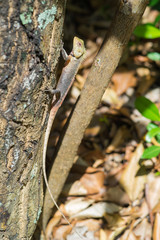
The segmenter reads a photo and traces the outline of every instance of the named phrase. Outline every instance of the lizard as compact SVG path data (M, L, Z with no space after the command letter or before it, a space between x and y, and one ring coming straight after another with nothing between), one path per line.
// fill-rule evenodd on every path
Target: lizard
M62 55L65 61L65 65L60 76L56 89L52 90L49 90L53 96L51 103L51 109L49 115L48 122L44 138L43 155L43 174L46 186L52 200L54 204L68 224L71 225L69 221L60 209L54 198L52 194L47 180L46 169L46 158L47 146L50 133L54 119L58 110L62 104L66 96L74 81L75 76L85 56L85 52L86 52L83 40L79 39L78 37L74 37L73 42L73 48L70 54L68 56L67 54L63 48L62 49ZM81 239L86 239L77 231L75 231Z

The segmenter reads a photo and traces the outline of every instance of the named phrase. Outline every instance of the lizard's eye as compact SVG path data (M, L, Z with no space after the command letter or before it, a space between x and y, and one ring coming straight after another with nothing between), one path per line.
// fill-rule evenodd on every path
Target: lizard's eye
M80 47L82 47L82 46L81 42L79 42L76 44Z

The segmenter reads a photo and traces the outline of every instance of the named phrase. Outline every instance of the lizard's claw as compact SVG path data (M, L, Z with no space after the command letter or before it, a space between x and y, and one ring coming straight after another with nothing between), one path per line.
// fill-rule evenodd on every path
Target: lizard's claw
M61 46L60 51L61 49L62 56L65 61L67 61L69 56L68 55L63 46L64 46L64 44L62 40L61 41Z
M60 50L62 51L64 44L64 43L61 38L60 43Z
M55 95L56 93L56 95L59 94L60 94L60 90L56 89L47 88L47 89L44 90L44 91L49 93L50 94Z

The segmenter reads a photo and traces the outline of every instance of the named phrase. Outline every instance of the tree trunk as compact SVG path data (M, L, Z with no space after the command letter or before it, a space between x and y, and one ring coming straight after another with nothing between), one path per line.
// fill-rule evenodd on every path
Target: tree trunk
M47 121L49 96L43 92L47 87L55 85L55 73L60 51L60 41L62 34L65 5L65 1L61 0L34 1L25 1L12 0L8 1L1 1L0 6L0 42L1 46L0 63L1 70L0 87L0 174L1 178L0 183L0 231L0 239L30 239L34 232L42 209L43 199L42 158L43 140L43 135Z

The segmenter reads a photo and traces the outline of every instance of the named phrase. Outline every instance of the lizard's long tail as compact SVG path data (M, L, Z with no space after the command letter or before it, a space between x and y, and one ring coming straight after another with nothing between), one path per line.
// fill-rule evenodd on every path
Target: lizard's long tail
M43 155L43 172L45 183L46 185L51 198L54 204L61 213L64 218L67 222L69 225L70 223L63 213L60 209L55 200L52 194L48 184L46 173L46 156L48 141L50 133L54 119L58 110L58 107L51 109L48 122L46 131L45 136L44 142Z
M60 107L53 107L55 108L51 109L50 113L47 127L45 135L44 143L43 154L43 172L45 183L46 185L51 198L54 204L61 214L68 224L71 226L71 224L59 207L54 198L49 187L46 174L46 158L47 146L50 133L54 119L59 108ZM86 238L80 234L77 230L74 230L80 238L81 239L86 240Z

